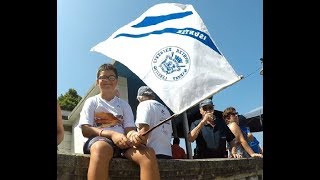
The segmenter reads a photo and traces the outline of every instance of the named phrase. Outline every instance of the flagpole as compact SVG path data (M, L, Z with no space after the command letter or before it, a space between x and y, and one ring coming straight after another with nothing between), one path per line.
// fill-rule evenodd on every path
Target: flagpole
M166 122L172 119L173 118L177 117L179 114L173 114L173 115L166 119L167 120L162 121L155 126L149 129L149 130L142 134L142 136L145 136L146 135L153 130Z
M192 152L191 142L189 140L188 142L188 137L189 127L187 115L186 110L183 114L183 127L184 131L185 143L187 153L188 159L193 159Z

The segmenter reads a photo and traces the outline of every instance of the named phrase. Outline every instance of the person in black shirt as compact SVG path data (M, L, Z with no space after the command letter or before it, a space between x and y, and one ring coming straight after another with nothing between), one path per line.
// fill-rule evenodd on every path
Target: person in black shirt
M235 137L228 127L222 119L215 118L214 113L214 106L211 99L206 99L199 104L200 112L202 116L202 119L197 120L192 123L190 129L188 136L188 140L192 143L196 139L196 150L195 154L197 159L208 158L222 158L226 157L226 140L230 143L231 147L236 146L234 141ZM231 157L239 158L235 148L232 148L232 153L234 156Z

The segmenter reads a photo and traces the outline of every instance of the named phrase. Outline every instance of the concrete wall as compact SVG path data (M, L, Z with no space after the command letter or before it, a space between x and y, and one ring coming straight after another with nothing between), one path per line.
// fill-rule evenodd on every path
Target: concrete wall
M128 102L128 89L127 82L127 78L119 76L118 79L118 89L120 94L120 98Z
M70 153L71 151L72 134L70 131L65 131L64 134L64 139L58 146L59 152L66 153Z
M71 126L69 125L64 124L64 138L62 142L58 145L59 152L68 153L72 152L72 146L71 146L73 141L72 130ZM65 119L64 121L66 121Z
M72 144L73 146L73 151L70 152L75 153L79 153L83 154L84 137L83 136L80 128L78 126L79 120L80 119L76 120L75 124L73 124L73 135L74 143Z
M232 180L263 180L263 159L249 158L237 159L217 158L215 159L192 159L170 160L166 160L164 159L158 160L160 172L161 180L201 180L205 179L210 180L217 180L221 179ZM86 180L87 173L90 156L91 155L58 153L57 160L57 180ZM127 159L115 158L110 163L110 180L139 180L139 166Z

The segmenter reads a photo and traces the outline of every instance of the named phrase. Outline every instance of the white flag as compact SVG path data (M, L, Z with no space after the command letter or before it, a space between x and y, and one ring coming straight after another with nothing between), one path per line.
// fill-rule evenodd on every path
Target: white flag
M140 78L146 85L150 87L169 108L176 114L180 114L204 99L209 97L221 90L240 80L242 76L238 76L214 43L204 23L192 5L188 5L173 3L162 3L152 7L135 20L119 29L115 32L106 40L93 47L91 51L99 52L111 58L120 62L126 66Z

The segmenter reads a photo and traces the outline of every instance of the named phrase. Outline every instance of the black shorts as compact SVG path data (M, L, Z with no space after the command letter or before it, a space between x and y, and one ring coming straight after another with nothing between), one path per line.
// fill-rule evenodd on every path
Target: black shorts
M83 147L83 150L84 154L90 154L90 149L92 145L93 144L98 141L104 141L111 145L112 146L114 151L113 156L114 157L119 157L126 158L124 157L124 153L125 153L127 149L121 149L115 145L113 141L105 137L97 136L93 137L88 138L88 139L85 143Z
M158 159L172 159L172 156L165 155L161 154L157 154L156 157Z

